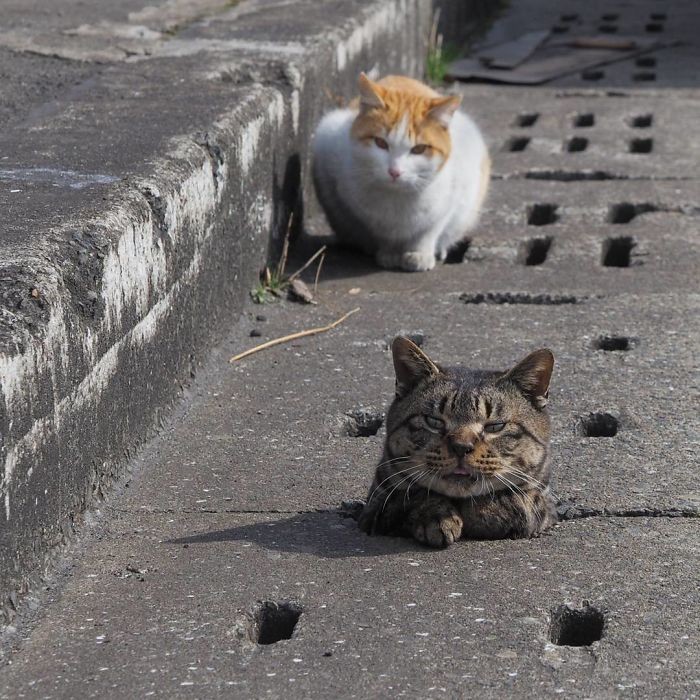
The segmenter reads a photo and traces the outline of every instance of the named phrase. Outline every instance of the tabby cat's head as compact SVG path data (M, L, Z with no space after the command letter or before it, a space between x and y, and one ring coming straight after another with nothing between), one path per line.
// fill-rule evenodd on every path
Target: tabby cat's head
M519 490L542 488L548 483L549 471L547 462L550 422L545 409L554 360L552 353L545 348L533 352L507 372L497 372L438 366L419 348L407 338L397 337L392 346L396 377L396 397L388 413L385 460L395 460L395 470L409 469L408 473L417 477L416 483L452 497L476 496L504 489Z
M441 96L416 81L405 78L392 76L387 84L373 82L362 73L359 80L360 98L358 115L352 127L358 176L371 180L373 184L395 190L420 190L429 184L448 158L451 150L449 124L461 101L460 96Z

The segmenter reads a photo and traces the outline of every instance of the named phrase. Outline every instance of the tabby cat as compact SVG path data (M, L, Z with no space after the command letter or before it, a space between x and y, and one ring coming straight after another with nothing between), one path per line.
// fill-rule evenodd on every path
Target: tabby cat
M384 452L359 521L360 528L370 534L406 535L432 547L446 547L461 537L481 539L522 538L538 534L557 521L555 505L549 490L548 444L551 424L545 409L554 361L551 351L542 348L530 354L506 373L437 365L412 341L398 336L392 345L396 379L396 396L388 412Z
M313 141L313 173L316 192L328 220L340 241L372 254L380 266L415 271L433 269L437 259L444 259L449 249L458 244L475 224L489 184L490 159L479 129L469 117L459 110L461 96L442 96L421 82L402 76L388 76L375 83L361 73L359 80L360 97L346 108L332 111L323 118L318 127Z

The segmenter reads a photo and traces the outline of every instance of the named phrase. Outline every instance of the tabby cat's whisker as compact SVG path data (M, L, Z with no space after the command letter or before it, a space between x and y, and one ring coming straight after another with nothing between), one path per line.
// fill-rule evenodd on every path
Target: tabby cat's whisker
M415 469L419 469L425 466L425 463L417 465L411 465L405 469L393 472L380 482L372 491L368 499L367 504L369 504L373 496L380 488L383 484L391 479L395 476Z
M413 474L409 474L409 475L400 480L393 488L389 493L386 498L383 504L381 512L383 512L385 508L387 503L393 494L399 487L399 486L413 477Z

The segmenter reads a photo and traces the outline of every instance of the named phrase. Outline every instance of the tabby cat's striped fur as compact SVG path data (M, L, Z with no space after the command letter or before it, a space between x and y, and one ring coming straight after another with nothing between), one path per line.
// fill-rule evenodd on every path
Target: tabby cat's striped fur
M549 488L548 445L551 425L545 409L554 359L549 349L534 351L508 372L474 370L458 367L439 367L409 339L398 337L392 346L396 377L396 397L388 412L384 453L359 521L362 529L371 534L404 534L432 547L445 547L461 537L484 539L532 537L556 522L556 512Z

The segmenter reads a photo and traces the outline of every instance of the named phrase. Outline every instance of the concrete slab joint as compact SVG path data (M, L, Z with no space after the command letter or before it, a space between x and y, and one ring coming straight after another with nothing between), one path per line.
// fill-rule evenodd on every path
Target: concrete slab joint
M144 12L130 14L128 25L86 23L53 36L60 50L44 35L0 35L0 47L103 63L98 72L54 101L48 110L37 106L7 128L0 177L14 183L0 195L8 229L0 235L0 460L0 600L7 621L12 618L16 598L44 568L56 546L65 542L82 513L123 473L125 457L154 431L162 410L174 401L207 346L236 315L266 256L268 245L276 245L306 177L306 154L313 124L329 103L327 95L351 87L360 69L416 73L423 61L424 41L430 19L430 4L421 0L399 0L264 3L253 0L212 14L187 19L171 41L161 41L169 26L155 26ZM95 38L107 36L151 46L126 57L113 49L95 54Z

